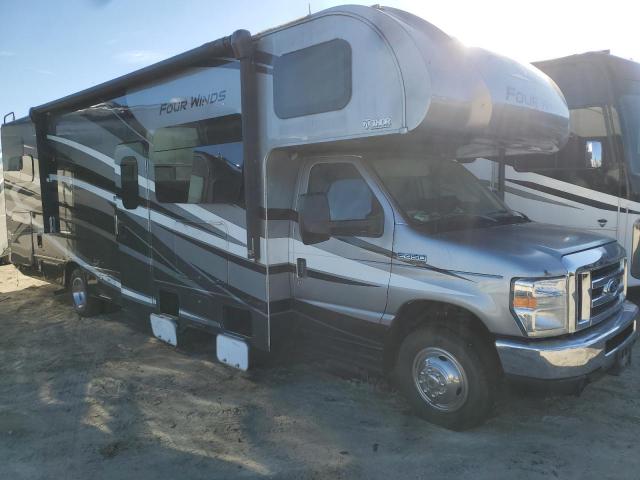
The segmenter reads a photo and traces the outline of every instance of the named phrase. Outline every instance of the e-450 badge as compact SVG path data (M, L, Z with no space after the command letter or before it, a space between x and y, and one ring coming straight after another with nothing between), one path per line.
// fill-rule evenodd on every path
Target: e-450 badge
M402 253L398 252L397 255L398 259L409 261L427 263L427 256L423 254L407 253Z

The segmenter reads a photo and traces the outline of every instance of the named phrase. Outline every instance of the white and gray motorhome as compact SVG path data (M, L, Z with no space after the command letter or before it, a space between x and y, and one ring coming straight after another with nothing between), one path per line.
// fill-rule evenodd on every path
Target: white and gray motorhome
M502 193L507 204L537 221L585 229L611 236L624 246L630 257L628 276L629 287L640 286L640 64L603 51L587 53L533 63L536 67L548 74L562 90L570 109L570 140L558 153L544 158L532 154L506 157L504 171L495 158L491 160L481 159L468 164L468 168L482 180L489 181L494 189Z
M340 351L368 367L393 372L404 394L423 417L455 429L478 424L490 410L500 376L583 382L597 372L626 365L636 335L637 308L625 300L624 251L614 240L598 234L533 223L509 209L462 166L457 159L556 151L567 141L569 113L558 88L540 71L479 49L466 48L420 18L392 8L347 6L329 9L257 35L241 31L145 69L31 110L30 117L2 126L6 189L13 189L7 204L12 262L66 284L79 314L95 314L102 300L123 304L150 319L156 335L173 344L182 327L198 327L217 334L218 359L246 369L251 349L267 351L296 329L309 333L327 348ZM540 98L544 109L522 98Z

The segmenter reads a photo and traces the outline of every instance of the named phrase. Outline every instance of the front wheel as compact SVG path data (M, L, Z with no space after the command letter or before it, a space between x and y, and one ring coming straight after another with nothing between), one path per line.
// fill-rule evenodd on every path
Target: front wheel
M77 268L72 273L69 282L69 288L71 293L71 297L74 310L81 316L88 317L95 315L100 312L100 300L90 295L85 273L81 269Z
M475 338L471 331L465 328L450 330L445 327L434 326L416 330L407 336L400 347L395 372L399 387L418 415L433 423L455 430L464 430L479 425L487 418L493 405L497 374L497 366L493 359L491 352L484 344L482 338Z

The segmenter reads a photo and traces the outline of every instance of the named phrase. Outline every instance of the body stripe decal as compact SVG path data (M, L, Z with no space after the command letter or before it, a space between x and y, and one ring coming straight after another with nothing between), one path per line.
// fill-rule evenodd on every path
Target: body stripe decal
M503 189L508 193L522 197L529 200L533 200L554 205L581 210L581 208L565 203L556 201L545 197L527 192L523 190L507 186Z
M510 179L505 180L531 189L536 190L582 204L608 211L618 211L619 207L616 205L609 204L582 196L575 194L566 192L529 181ZM629 213L640 214L638 211L629 210Z
M17 183L6 180L6 195L10 195L10 192L15 192L29 197L40 198L39 192L30 189L24 186ZM0 188L0 193L2 191Z
M87 146L62 137L51 135L46 135L49 140L55 141L76 149L90 156L99 160L114 169L114 173L120 174L120 167L116 163L114 159L98 151ZM227 221L221 217L197 204L175 204L176 207L189 213L197 218L213 224ZM246 247L246 229L229 222L227 234L233 238L231 241L241 246ZM140 175L138 177L138 185L144 189L155 192L155 182ZM75 184L90 191L90 187L97 188L85 182ZM50 175L49 178L58 179L58 175ZM75 182L81 182L80 180L72 179ZM116 194L111 194L114 198Z
M47 139L63 144L78 150L97 159L101 161L107 165L113 167L115 166L115 161L110 157L96 150L71 140L61 137L53 135L47 135Z

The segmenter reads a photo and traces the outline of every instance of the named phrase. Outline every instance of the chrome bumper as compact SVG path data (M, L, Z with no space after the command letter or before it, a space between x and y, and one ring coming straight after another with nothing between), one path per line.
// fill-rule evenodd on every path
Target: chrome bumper
M535 341L526 340L498 339L495 343L504 373L508 375L543 380L552 380L569 379L584 376L600 370L607 370L613 366L619 351L632 345L638 337L638 306L629 302L625 302L622 311L612 318L584 331L563 338Z

